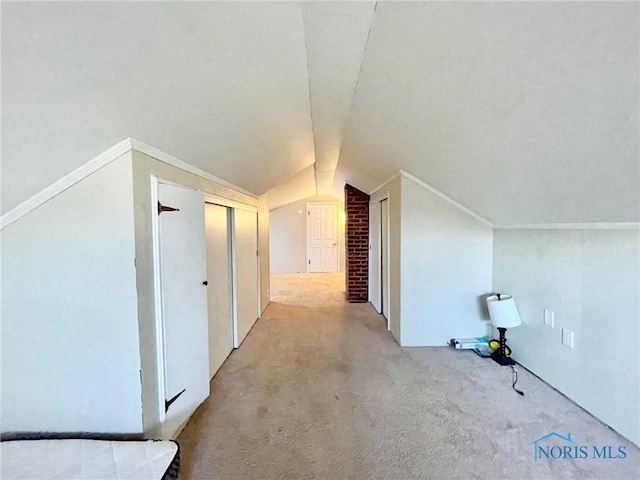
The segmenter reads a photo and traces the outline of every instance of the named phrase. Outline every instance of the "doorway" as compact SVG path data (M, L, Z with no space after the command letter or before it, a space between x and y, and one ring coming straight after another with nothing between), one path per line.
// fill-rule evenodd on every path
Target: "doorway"
M334 273L339 271L338 260L338 204L334 202L321 203L307 203L307 257L308 261L307 268L307 273Z
M160 417L163 422L163 437L173 439L196 408L209 394L209 368L208 347L206 247L204 197L202 193L192 189L163 183L157 183L157 211L154 215L157 233L154 242L154 255L156 259L156 290L158 350Z

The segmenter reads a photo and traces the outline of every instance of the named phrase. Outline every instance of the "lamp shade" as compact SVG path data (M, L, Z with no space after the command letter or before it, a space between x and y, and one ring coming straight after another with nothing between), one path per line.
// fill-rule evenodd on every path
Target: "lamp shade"
M516 304L512 296L505 294L500 294L500 300L497 295L492 295L487 298L487 306L492 324L497 327L510 328L518 326L522 323Z

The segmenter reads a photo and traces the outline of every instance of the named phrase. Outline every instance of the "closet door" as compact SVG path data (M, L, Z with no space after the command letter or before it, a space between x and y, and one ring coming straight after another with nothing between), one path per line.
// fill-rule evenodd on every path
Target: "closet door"
M381 209L379 201L370 202L369 213L369 298L372 305L378 313L382 313L381 302L381 267L380 269L381 260L380 243Z
M205 209L207 245L208 312L209 328L209 375L211 379L224 362L233 349L233 326L232 293L230 225L229 207L207 203Z
M202 193L185 188L170 185L158 184L158 225L160 282L162 333L159 348L163 350L165 409L164 435L173 439L200 403L209 395L209 373L206 272L206 249L204 199Z
M234 213L234 243L235 265L235 280L236 320L237 328L235 346L239 346L259 316L258 309L258 258L257 254L258 248L257 212L235 208Z
M381 234L380 236L381 268L381 301L382 313L387 320L387 326L390 330L390 281L389 240L389 220L388 199L385 199L380 202L381 222L380 230Z

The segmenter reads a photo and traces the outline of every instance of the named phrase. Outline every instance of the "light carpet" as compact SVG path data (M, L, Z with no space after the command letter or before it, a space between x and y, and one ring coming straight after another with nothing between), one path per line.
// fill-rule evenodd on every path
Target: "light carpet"
M386 320L368 304L348 304L344 299L344 276L337 274L289 274L272 276L272 302L238 350L229 357L211 383L211 395L196 412L178 440L181 447L182 479L494 479L635 479L640 478L640 450L533 375L521 368L518 386L526 392L523 398L511 389L511 368L500 366L469 351L457 351L447 347L401 348L386 330ZM626 446L626 459L534 459L533 440L554 431L564 436L569 433L579 446ZM561 440L550 438L548 445L565 445Z

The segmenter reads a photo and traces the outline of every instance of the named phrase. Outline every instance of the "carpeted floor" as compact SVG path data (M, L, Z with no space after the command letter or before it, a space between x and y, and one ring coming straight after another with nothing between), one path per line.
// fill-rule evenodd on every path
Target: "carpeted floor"
M386 330L385 320L368 304L349 304L344 301L344 276L333 274L296 274L272 276L272 302L239 349L233 352L211 383L211 396L198 410L178 439L181 447L182 479L396 479L574 479L640 479L640 450L521 367L519 387L527 394L522 398L511 389L511 370L467 351L456 351L447 347L401 349ZM565 436L569 433L576 444L586 447L591 458L593 446L626 446L626 459L534 459L533 441L553 431ZM548 447L567 443L552 437L545 442Z

